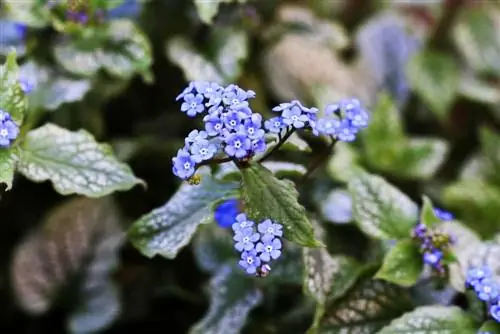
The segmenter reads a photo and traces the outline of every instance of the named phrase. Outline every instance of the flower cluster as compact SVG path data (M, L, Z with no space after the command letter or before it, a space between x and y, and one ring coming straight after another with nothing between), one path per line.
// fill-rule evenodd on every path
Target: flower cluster
M15 140L19 134L19 128L17 125L12 119L9 113L1 109L0 110L0 148L6 148L10 146Z
M497 281L494 280L491 270L487 267L483 267L479 268L472 268L468 270L466 277L466 287L474 290L479 299L487 304L489 313L491 317L500 323L500 286Z
M428 264L431 268L441 274L445 274L445 267L444 263L445 255L452 243L449 235L435 229L432 229L420 222L413 228L413 237L418 240L421 246L420 247L423 257L424 263ZM454 219L453 215L450 213L440 209L434 209L435 215L442 220L450 220Z
M235 242L234 248L241 253L241 259L238 264L249 274L254 274L258 276L267 276L271 269L269 262L278 259L281 255L282 244L280 239L283 234L281 224L276 223L269 219L263 221L257 225L252 221L248 219L244 213L237 215L234 223L232 227L234 234L233 238Z
M248 101L256 96L252 90L245 90L233 84L225 87L213 82L197 81L191 83L175 100L182 100L181 111L192 117L203 115L204 130L193 130L185 140L185 146L178 151L177 156L173 158L173 173L183 179L190 179L194 174L197 166L216 160L220 162L249 160L257 153L263 153L267 150L266 134L277 136L280 141L285 141L292 132L299 129L310 130L316 135L328 135L337 140L346 141L353 141L357 132L367 126L369 118L367 113L356 99L345 100L338 103L327 106L324 117L318 118L317 113L319 109L306 107L297 100L281 104L272 110L281 114L268 120L264 120L260 114L253 112Z

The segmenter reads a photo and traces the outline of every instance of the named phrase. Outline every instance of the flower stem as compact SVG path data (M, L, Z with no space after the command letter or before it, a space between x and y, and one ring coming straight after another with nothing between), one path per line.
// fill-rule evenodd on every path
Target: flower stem
M287 132L280 140L276 146L274 147L258 160L259 164L260 163L266 160L276 151L282 146L295 131L295 128L293 128Z

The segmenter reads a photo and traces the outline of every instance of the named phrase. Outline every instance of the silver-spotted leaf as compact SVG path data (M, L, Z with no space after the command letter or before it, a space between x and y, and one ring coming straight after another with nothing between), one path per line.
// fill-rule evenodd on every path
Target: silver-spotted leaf
M0 109L8 112L14 121L19 127L22 123L25 115L27 104L25 95L20 86L20 78L19 67L16 60L16 53L11 51L8 55L4 64L0 65Z
M221 84L224 83L224 79L215 66L200 53L193 46L189 41L180 37L176 37L168 40L166 47L166 53L171 62L179 67L183 72L186 80L191 81L196 81L196 80L217 82Z
M448 111L454 101L458 91L460 76L459 67L454 58L450 55L432 51L424 50L413 56L408 65L407 70L408 79L413 89L440 119L446 119Z
M287 180L279 180L273 175L271 171L259 164L251 164L249 167L242 170L242 199L248 216L255 220L261 221L265 219L271 219L283 225L284 235L288 240L304 247L317 247L323 245L314 238L314 233L313 228L306 215L305 208L298 203L298 192L293 183Z
M0 149L0 184L4 183L6 186L6 190L10 190L12 187L16 166L18 158L16 151L16 149L11 148L9 149Z
M475 333L477 328L476 324L469 315L459 308L455 306L424 306L416 309L391 322L392 323L382 329L378 334L398 334L402 333L411 334L433 334L437 333L442 334L468 334Z
M390 170L402 177L421 179L425 180L433 176L446 159L450 148L447 142L438 138L410 138L407 143L402 153L394 163L394 166L398 166L398 168L394 167Z
M148 39L133 21L124 19L118 19L109 21L109 26L106 31L106 44L93 48L83 48L75 41L69 40L68 42L57 45L54 50L54 55L59 64L67 71L76 75L89 78L94 76L100 69L104 70L111 76L121 79L128 79L137 73L141 74L147 82L152 81L152 76L150 70L152 63L152 53L151 46Z
M467 260L467 264L464 269L464 271L471 268L475 268L488 267L492 272L493 279L500 283L500 244L493 242L484 242L476 247Z
M239 334L245 323L249 312L261 302L263 298L262 292L254 285L254 281L250 279L240 272L240 268L235 268L235 266L228 265L219 269L215 276L211 280L210 285L211 297L209 310L201 320L190 329L189 334Z
M330 177L334 180L343 182L347 183L355 174L355 172L361 168L359 165L360 155L352 145L348 143L342 142L336 142L333 153L327 165L327 171Z
M187 245L191 240L199 225L208 223L212 221L212 204L224 197L237 186L233 183L221 183L209 175L206 171L201 170L200 174L202 178L201 183L197 185L191 185L187 183L183 183L177 192L162 206L139 218L128 232L130 240L141 253L148 257L152 257L158 254L167 258L175 258L180 249Z
M56 191L64 195L79 194L91 197L99 197L107 195L115 191L129 190L136 185L144 182L136 178L130 168L116 159L108 145L98 143L91 134L84 130L73 132L49 123L28 133L23 143L20 151L19 172L31 180L36 182L51 181Z
M422 272L423 268L423 263L421 254L419 250L419 246L412 239L398 241L395 246L391 248L384 258L382 266L375 276L375 278L382 279L389 282L408 287L416 283Z
M348 182L349 190L353 199L353 209L354 219L362 231L374 238L390 240L391 239L399 239L409 237L411 229L416 223L418 219L418 209L416 204L402 192L381 177L364 172L359 172Z
M234 247L234 242L230 231L226 229L221 228L216 224L205 224L207 225L200 226L200 228L193 240L193 247L192 247L196 262L201 269L210 273L214 273L225 264L229 261L234 259L237 253Z
M326 306L324 315L319 319L317 331L311 331L308 333L325 333L338 334L347 333L354 334L375 333L382 327L396 317L412 308L412 303L409 294L403 289L397 286L387 282L379 280L367 279L359 282L342 298L333 302Z
M77 197L66 202L48 213L39 229L30 234L15 250L11 270L11 275L14 293L19 304L26 312L35 315L44 314L52 307L56 297L64 292L63 288L74 285L73 279L77 279L77 292L71 292L78 297L76 311L73 303L64 306L75 312L75 317L70 316L69 327L74 330L73 333L82 333L78 329L81 323L75 319L84 317L87 312L95 314L90 325L96 330L101 329L113 321L119 312L110 315L108 305L92 302L106 291L110 280L111 271L116 265L119 247L124 236L118 212L110 198L93 199L82 197Z

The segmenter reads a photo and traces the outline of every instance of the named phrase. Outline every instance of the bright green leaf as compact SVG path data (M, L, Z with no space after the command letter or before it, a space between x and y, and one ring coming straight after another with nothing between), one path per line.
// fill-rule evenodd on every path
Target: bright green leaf
M412 57L407 68L407 73L410 84L415 91L437 116L441 119L446 119L448 111L455 99L458 90L460 78L459 66L451 55L425 50Z
M492 320L488 320L490 321L487 321L482 325L478 331L478 333L479 333L500 334L500 323L496 321Z
M423 264L422 257L417 244L412 240L401 240L386 254L382 266L375 276L375 278L382 279L392 283L407 287L414 285L417 281L421 274L423 269Z
M9 148L11 149L0 149L0 184L4 183L7 187L6 188L7 191L11 189L14 177L18 157L15 149Z
M130 168L116 159L108 145L96 142L93 136L84 130L73 132L49 123L28 133L20 150L19 172L34 182L51 181L56 191L64 195L79 194L91 197L99 197L107 195L115 191L123 191L128 190L138 184L144 183L140 179L136 178Z
M21 126L25 114L27 105L25 96L19 84L20 77L19 72L19 67L16 61L16 52L11 52L7 57L6 62L2 65L0 65L0 109L1 109L9 113L17 125Z
M412 308L412 303L408 292L397 286L384 281L368 279L359 282L342 298L329 304L325 308L325 313L319 320L319 324L317 331L312 329L307 333L329 333L333 334L350 333L374 333L387 323L404 312Z
M98 71L102 69L112 76L122 79L128 79L137 73L141 74L146 81L150 82L152 79L150 68L152 64L152 53L151 46L148 39L132 21L123 19L111 20L106 35L106 45L90 48L84 48L80 46L81 41L71 41L56 46L54 50L54 55L59 64L67 71L76 75L89 78L95 76Z
M416 204L402 192L381 177L364 172L360 172L348 182L349 190L353 199L353 212L354 218L360 229L368 235L380 239L401 239L409 237L412 229L418 220L418 208Z
M240 333L247 319L249 312L261 302L263 298L262 292L255 286L254 281L240 273L241 268L237 268L228 265L221 268L212 279L210 283L210 290L212 294L208 311L202 319L190 329L189 334L199 334Z
M333 153L327 165L327 171L331 178L337 181L348 182L355 174L356 170L359 170L360 168L358 164L360 159L360 155L352 145L348 143L342 142L337 142L334 148Z
M216 82L221 84L224 83L224 79L214 65L196 50L188 40L179 37L175 37L167 42L166 50L168 57L172 63L178 66L183 72L186 80L191 81L195 81L199 80Z
M422 208L420 214L420 222L429 227L432 227L440 223L441 223L441 219L436 216L433 205L431 201L426 195L422 196L422 204L423 202Z
M258 164L251 164L249 167L242 170L242 198L245 204L247 214L253 219L260 221L268 218L280 223L284 226L284 236L289 240L302 246L309 247L317 247L323 245L314 238L313 228L306 216L305 208L298 203L298 192L293 183L287 180L279 180L266 168Z
M139 218L134 224L128 233L131 241L145 256L152 257L157 254L171 259L176 257L179 251L190 242L199 225L208 223L212 221L212 204L226 195L235 188L235 184L222 183L218 182L214 179L205 171L199 171L202 178L200 185L191 185L184 183L169 201L164 205Z
M392 323L382 329L378 334L398 334L402 333L411 334L432 334L436 333L445 334L468 334L475 333L477 328L475 323L466 313L456 306L424 306L416 309L391 322Z
M234 28L222 29L217 29L214 31L215 37L214 35L213 47L217 50L215 58L215 64L224 78L226 82L236 82L239 78L243 69L243 62L247 59L249 52L249 42L247 33L243 30L238 30Z

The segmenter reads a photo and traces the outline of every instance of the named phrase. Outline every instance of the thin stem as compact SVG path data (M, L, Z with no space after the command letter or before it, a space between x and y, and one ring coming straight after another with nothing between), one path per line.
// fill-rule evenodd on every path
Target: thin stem
M233 160L232 157L224 157L226 158L211 159L200 162L197 166L201 166L215 164L220 164L232 161Z
M295 131L295 128L293 128L287 132L283 138L280 138L278 144L269 151L262 157L258 160L259 164L267 159L284 144L288 139Z
M312 163L308 166L307 171L304 175L299 181L298 184L300 184L307 180L314 172L318 168L322 165L323 165L330 155L331 152L337 142L337 140L332 137L331 136L332 141L325 150L318 155L316 159L312 161Z

